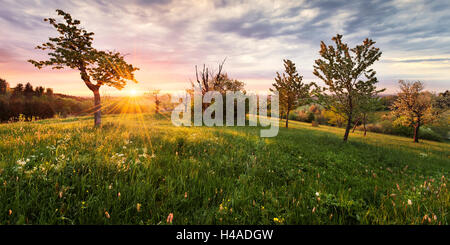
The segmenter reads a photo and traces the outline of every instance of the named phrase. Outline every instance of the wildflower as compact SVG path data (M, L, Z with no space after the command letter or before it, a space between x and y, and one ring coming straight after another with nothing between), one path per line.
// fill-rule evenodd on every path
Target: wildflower
M172 223L173 217L173 213L169 213L168 217L167 218L167 223Z
M264 210L265 209L264 206L261 206L261 210Z
M140 212L141 204L139 203L137 203L136 207L138 212Z
M316 208L315 206L312 210L312 213L315 213L316 209Z
M120 198L121 194L122 193L118 192L117 196Z
M108 187L109 191L110 190L112 189L112 185L111 183Z
M58 196L60 197L58 198L62 198L63 197L63 193L64 192L60 191Z
M321 193L317 192L314 194L318 197L321 195L319 194Z
M437 217L434 213L433 215L433 218L436 222L437 218Z
M184 196L185 200L188 196L187 192L185 192Z
M279 222L279 219L275 217L276 218L273 218L274 223L275 222Z
M16 163L21 166L23 166L27 163L22 159L21 159L16 162Z
M412 203L412 202L409 198L408 201L408 205L410 205L411 207Z
M105 210L105 215L107 219L110 219L110 214L106 211Z
M8 214L11 215L12 214L12 210L10 209L9 208Z

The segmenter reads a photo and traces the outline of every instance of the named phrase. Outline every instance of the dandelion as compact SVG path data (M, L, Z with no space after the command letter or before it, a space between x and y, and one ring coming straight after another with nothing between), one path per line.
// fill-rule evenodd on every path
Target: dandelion
M167 218L167 223L170 223L171 225L173 218L173 213L169 213L168 217Z
M110 219L110 214L106 211L105 210L105 215L107 219Z

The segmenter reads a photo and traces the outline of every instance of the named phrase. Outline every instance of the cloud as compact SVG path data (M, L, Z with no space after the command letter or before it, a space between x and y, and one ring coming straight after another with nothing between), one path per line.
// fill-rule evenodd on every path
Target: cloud
M450 2L446 0L426 1L377 0L371 1L306 0L302 1L261 1L221 0L209 1L179 0L175 1L167 0L69 1L57 0L24 2L8 0L0 0L0 64L0 72L8 74L5 67L15 72L11 78L33 80L37 73L53 71L34 71L25 61L30 58L44 58L43 54L33 49L36 45L46 41L47 37L57 34L48 24L43 22L42 18L56 16L55 9L59 8L71 13L73 17L80 20L85 28L96 33L94 42L95 48L116 50L126 54L130 62L141 68L137 75L143 87L160 87L178 89L184 81L188 87L188 80L193 77L194 66L205 63L213 67L227 56L226 71L233 76L246 82L250 89L269 89L276 71L282 70L282 58L292 59L307 80L315 80L312 71L313 61L317 59L320 40L331 44L331 37L337 33L344 34L344 40L353 47L367 37L374 39L383 52L381 60L376 65L381 86L389 85L400 79L429 78L426 82L443 87L450 79L448 64L450 53ZM58 74L65 81L71 80L78 91L85 90L76 72ZM49 81L58 90L57 80ZM22 76L17 74L23 69Z

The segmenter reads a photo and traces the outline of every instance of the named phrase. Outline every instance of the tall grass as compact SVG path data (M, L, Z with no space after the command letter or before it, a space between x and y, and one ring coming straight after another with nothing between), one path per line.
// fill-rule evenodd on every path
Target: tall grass
M411 139L370 133L366 138L359 132L351 136L347 144L341 143L342 129L292 122L289 129L281 128L276 138L259 138L259 127L174 127L167 118L140 114L121 116L105 116L103 129L93 129L90 117L46 120L28 123L24 122L0 125L0 224L167 224L167 215L173 213L173 224L449 224L450 195L448 188L448 178L450 170L449 144L424 141L418 144L411 143Z

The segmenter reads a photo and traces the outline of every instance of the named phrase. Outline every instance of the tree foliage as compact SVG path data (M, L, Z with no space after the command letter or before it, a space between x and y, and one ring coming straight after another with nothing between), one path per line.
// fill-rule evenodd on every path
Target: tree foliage
M83 81L86 85L94 94L94 99L96 107L95 120L95 125L100 125L101 122L100 117L101 104L99 90L102 85L105 85L121 89L126 85L127 81L137 82L134 77L134 72L139 69L124 61L124 56L118 52L106 51L100 51L92 47L93 35L95 33L87 31L80 26L80 21L72 18L71 15L61 10L56 10L57 14L63 17L64 21L60 22L53 18L43 19L55 28L60 35L56 37L50 37L48 42L42 44L36 47L36 49L44 50L48 50L49 59L41 61L29 60L33 65L40 69L46 66L50 66L54 69L61 69L65 67L78 70Z
M271 92L277 91L279 94L279 101L281 109L286 113L286 127L288 127L289 112L295 109L299 106L305 104L310 100L311 96L311 89L314 83L307 84L302 82L304 76L300 76L298 72L294 63L288 59L283 60L284 64L285 72L281 74L277 72L277 75L275 79L275 83L272 84L274 88L270 88Z
M419 81L413 82L408 82L401 80L399 82L400 91L397 95L397 99L394 103L391 108L395 116L397 116L397 123L407 126L414 126L414 142L419 142L419 129L422 125L430 123L435 120L437 115L437 111L433 107L433 95L429 92L423 91L424 87L423 83Z
M347 141L353 118L355 117L359 106L363 104L363 101L375 94L383 90L377 90L375 85L378 81L376 77L376 72L370 68L380 57L382 53L378 48L374 47L375 42L368 38L364 40L362 44L350 49L347 44L342 42L342 35L337 34L333 39L335 46L327 46L322 40L321 45L320 54L321 58L316 60L313 73L325 83L325 87L317 90L316 94L320 103L328 109L333 109L337 113L346 118L347 124L343 141Z

